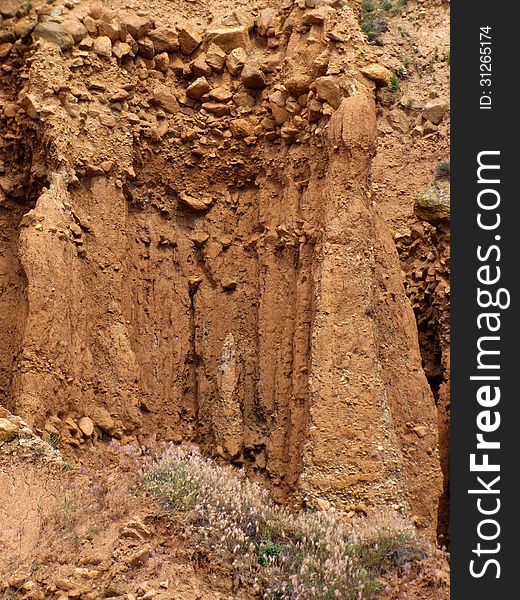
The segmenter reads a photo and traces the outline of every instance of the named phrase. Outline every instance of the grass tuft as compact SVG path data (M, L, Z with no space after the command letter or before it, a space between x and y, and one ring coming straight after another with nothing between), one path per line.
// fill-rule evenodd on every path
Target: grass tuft
M266 599L321 600L338 598L349 600L380 598L383 587L381 576L426 555L425 546L411 525L396 514L384 516L356 528L348 527L334 511L304 511L294 514L273 502L266 491L230 466L217 466L194 450L187 451L177 447L169 447L160 458L150 461L143 472L143 479L149 491L161 500L167 515L180 525L198 553L217 563L228 565L244 579L248 577L260 587Z

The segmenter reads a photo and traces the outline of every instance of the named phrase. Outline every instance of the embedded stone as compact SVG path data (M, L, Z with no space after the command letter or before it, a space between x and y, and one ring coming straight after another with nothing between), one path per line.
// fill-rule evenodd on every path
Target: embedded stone
M88 33L86 28L83 23L77 20L70 19L68 20L64 20L62 24L63 28L73 37L75 43L80 42Z
M151 103L161 108L167 112L171 114L175 114L180 108L176 96L165 88L161 88L156 90L152 99Z
M318 78L315 82L316 91L319 97L329 103L333 108L337 109L340 105L342 96L340 87L335 78L331 76L324 76Z
M229 72L233 76L238 76L241 70L244 66L247 59L247 53L243 47L239 47L232 50L229 54L226 59L226 66Z
M250 43L249 31L247 26L241 26L237 27L231 27L219 28L208 31L205 39L206 43L214 43L228 53L237 48L245 48L249 47Z
M385 87L389 85L391 77L391 71L382 65L376 63L372 64L360 69L361 73L371 80L375 82L377 86L381 87Z
M187 55L192 54L195 50L202 42L202 37L199 31L190 24L186 22L179 27L178 38L179 45L182 52Z
M156 53L169 52L176 52L179 48L179 39L176 31L165 27L161 27L150 32L148 36L153 42Z
M126 26L128 33L130 33L135 40L138 40L146 36L151 30L153 25L152 21L148 18L142 17L135 15L123 15L122 19L122 23Z
M100 36L94 40L92 48L95 54L101 57L106 58L110 58L112 54L112 43L109 37L105 36Z
M253 89L262 89L266 86L266 82L265 75L257 65L250 63L246 63L243 68L241 74L241 79L242 83L246 88Z
M39 23L35 28L33 33L34 39L41 39L59 46L61 50L66 50L72 48L74 45L74 37L66 30L62 24L50 22L46 22L44 23Z
M211 88L206 78L204 77L199 77L187 88L186 92L187 96L193 99L198 100L205 94L209 92Z
M206 63L213 69L217 72L222 72L225 66L226 62L226 52L221 48L214 43L210 43L206 53Z
M215 116L220 117L230 114L230 107L226 104L215 102L206 102L202 104L202 108L208 112L215 115Z
M448 105L446 102L435 100L426 104L422 112L423 117L435 125L438 125L442 120L448 109Z

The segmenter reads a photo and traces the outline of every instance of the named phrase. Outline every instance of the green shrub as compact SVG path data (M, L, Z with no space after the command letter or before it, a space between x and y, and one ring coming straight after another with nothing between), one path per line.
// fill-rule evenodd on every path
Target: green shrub
M451 178L450 177L450 162L441 162L436 166L435 177L436 180L447 179Z

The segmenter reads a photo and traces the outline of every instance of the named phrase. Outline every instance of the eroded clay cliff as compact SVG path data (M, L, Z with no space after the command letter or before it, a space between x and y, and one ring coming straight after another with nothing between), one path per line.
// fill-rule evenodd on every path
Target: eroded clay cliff
M193 440L210 453L241 465L271 484L279 495L364 513L377 505L389 505L415 516L417 524L434 529L441 485L436 404L422 366L416 323L405 289L394 239L372 199L370 174L377 136L375 95L378 87L389 84L390 72L379 64L363 38L352 6L326 3L311 9L301 2L263 10L226 12L225 3L215 3L212 22L200 7L154 5L113 10L80 2L43 6L25 16L21 9L3 15L13 32L2 60L1 125L3 132L0 210L2 243L0 278L0 402L38 428L59 435L62 442L79 448L89 439L113 438L141 442L150 434L169 441ZM83 416L95 429L77 424Z

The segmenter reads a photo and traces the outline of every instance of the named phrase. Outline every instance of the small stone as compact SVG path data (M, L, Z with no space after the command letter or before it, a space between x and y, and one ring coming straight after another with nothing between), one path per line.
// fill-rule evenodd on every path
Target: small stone
M248 63L243 67L241 74L241 80L243 84L246 88L253 89L261 89L265 88L266 84L265 75L256 64Z
M257 30L259 35L264 37L267 36L269 30L272 26L273 21L276 16L276 12L272 8L261 9L256 20L256 24Z
M201 212L206 211L210 207L213 202L213 198L208 196L199 198L196 198L190 195L182 192L179 196L181 202L197 212Z
M103 15L103 10L101 6L95 3L93 3L89 5L88 9L88 13L93 19L100 20Z
M140 517L136 516L120 528L120 533L121 537L131 538L142 541L146 540L150 538L152 534L151 530L145 525Z
M202 109L218 117L221 117L230 114L230 107L226 104L215 102L206 102L202 104Z
M337 109L340 105L342 96L340 87L335 78L331 76L323 76L316 79L315 84L316 94L322 99L329 103L333 108Z
M61 24L50 22L44 22L37 25L34 30L33 35L35 39L41 39L59 46L61 50L66 50L72 48L74 45L74 38Z
M80 42L87 34L87 30L83 23L78 20L72 19L65 19L62 24L63 28L71 35L76 43Z
M93 36L97 36L97 32L98 24L93 18L87 15L83 20L83 23L89 34Z
M17 13L20 8L20 3L15 0L0 0L0 14L3 18L7 19L15 17Z
M299 130L293 127L289 126L283 126L280 131L281 137L284 141L288 143L292 143L295 139L299 131Z
M435 100L427 103L424 108L422 112L422 116L427 120L428 120L435 125L438 125L442 120L448 109L448 105L446 102Z
M224 290L235 290L237 286L237 284L236 280L228 277L224 277L221 281L221 285Z
M232 50L226 59L226 66L229 72L233 76L238 76L241 70L244 66L247 60L247 53L244 48L240 47Z
M211 42L222 48L227 53L231 52L232 50L240 47L245 48L249 47L250 45L249 29L247 25L244 26L219 28L208 31L206 38L207 43Z
M176 52L179 48L179 40L177 32L175 30L164 27L160 27L150 32L149 37L152 41L154 45L156 53L169 52Z
M103 58L110 58L112 55L112 42L108 36L102 36L95 39L92 47L95 54Z
M122 18L122 23L125 25L128 32L136 41L146 36L151 30L153 25L152 21L148 18L142 17L135 15L124 15Z
M0 418L0 442L8 442L13 440L17 435L19 429L17 425L13 423L9 420L4 418Z
M209 92L211 88L206 78L204 77L199 77L187 88L186 92L187 96L191 98L199 101L201 97Z
M128 564L132 567L138 567L142 566L147 562L150 557L150 551L148 548L144 548L137 551L136 553L131 555L128 560Z
M155 56L155 68L159 71L166 73L170 66L170 60L169 56L167 52L163 52Z
M422 438L426 436L428 432L428 430L425 426L421 425L414 427L413 430L417 435L420 438Z
M179 45L182 53L188 55L192 54L195 50L202 42L202 37L199 31L190 24L186 22L179 27L178 38Z
M79 419L78 424L79 429L83 432L84 435L88 437L92 436L94 429L94 424L91 418L86 416Z
M360 69L361 73L369 79L375 82L377 86L381 87L385 87L389 85L392 74L391 71L382 65L377 63L372 64Z
M5 105L4 106L4 114L7 118L11 118L15 117L18 111L18 106L14 103L9 103Z
M31 21L27 22L21 21L14 25L13 30L14 33L17 38L24 39L32 33L38 21ZM8 39L4 41L9 41Z
M23 108L28 116L33 119L38 119L39 107L35 96L31 94L26 94L28 95L24 96L20 102L21 107Z
M138 53L144 58L148 60L153 59L155 55L155 51L154 44L151 39L147 38L142 38L137 42L138 48Z
M153 97L151 103L160 107L167 112L171 114L175 114L179 109L179 104L175 95L166 88L158 88L155 92Z
M247 119L241 118L232 120L230 124L230 130L234 138L243 138L255 135L254 134L254 128L250 122Z
M0 59L4 59L8 56L11 51L13 47L13 44L9 42L5 42L0 44Z
M205 59L205 55L202 54L194 60L192 64L193 73L195 77L210 77L212 74L212 69L207 63Z
M121 35L121 27L119 23L115 22L108 22L101 20L98 25L98 35L103 36L109 37L112 42L119 40Z
M331 507L331 505L329 501L323 498L318 497L315 501L317 506L320 510L325 511L329 510Z
M304 14L302 20L303 24L308 25L323 25L325 21L336 13L335 9L330 6L321 6L309 11Z
M191 241L193 242L195 246L199 248L203 246L209 238L209 235L205 232L204 232L199 231L194 233L190 236Z
M217 102L223 103L227 102L231 100L233 96L233 94L230 89L224 86L220 86L209 91L209 95L211 99Z
M132 49L128 43L124 42L117 41L113 46L112 51L113 55L120 60L126 56L134 57L134 53ZM81 44L80 47L81 49Z
M68 591L74 590L75 586L76 585L69 580L65 578L59 578L55 580L55 586L59 589L63 591L70 592Z
M414 208L414 211L418 217L433 224L450 221L450 180L439 180L427 190L417 196Z
M226 62L226 52L221 48L214 43L210 43L206 53L206 63L213 69L217 72L222 72L225 66Z
M274 103L270 103L271 112L276 124L281 125L289 118L289 112L285 108L278 105Z

